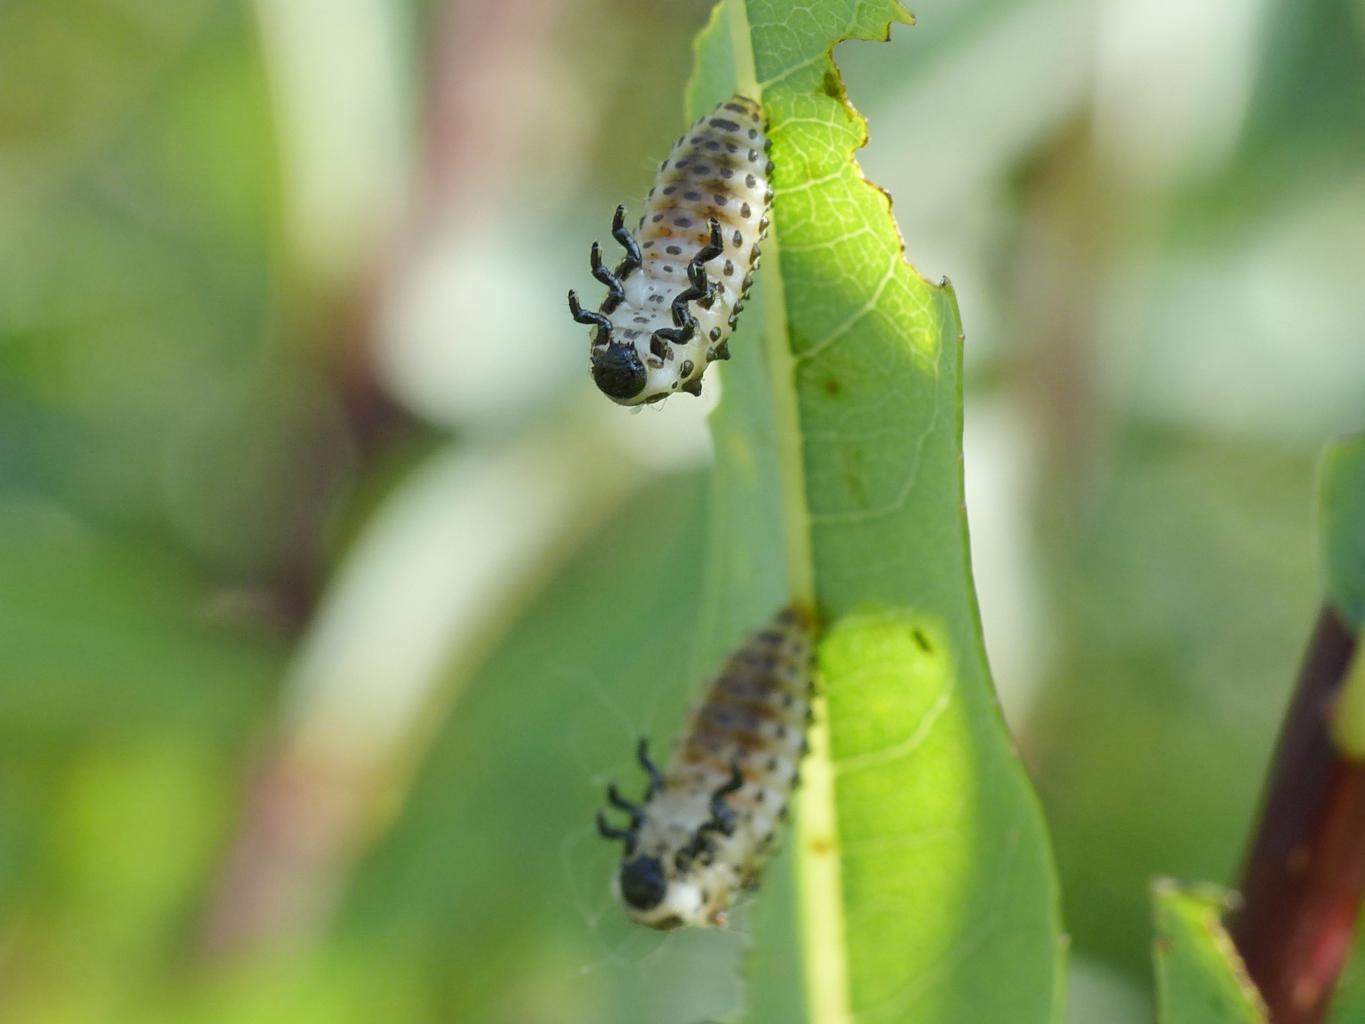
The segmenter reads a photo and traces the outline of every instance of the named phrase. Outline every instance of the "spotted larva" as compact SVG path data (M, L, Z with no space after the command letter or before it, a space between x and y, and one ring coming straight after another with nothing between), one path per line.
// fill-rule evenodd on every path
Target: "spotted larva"
M809 616L794 609L786 609L763 631L752 635L732 654L693 713L666 770L661 772L649 757L646 741L641 740L636 756L650 778L643 803L624 799L614 784L607 790L610 804L630 817L628 828L615 827L599 812L596 824L603 837L624 841L624 855L612 884L630 918L657 929L725 924L725 912L740 889L753 888L787 808L805 746L812 672L812 628Z
M761 107L752 99L736 94L686 131L660 166L637 231L638 242L624 226L624 207L617 207L611 232L626 254L613 271L603 265L600 247L594 242L589 259L593 276L609 290L597 313L582 309L573 290L567 297L574 320L592 326L590 356L592 377L601 391L621 405L656 402L679 390L700 395L702 375L710 361L729 358L727 342L753 281L773 193L767 184L772 167Z

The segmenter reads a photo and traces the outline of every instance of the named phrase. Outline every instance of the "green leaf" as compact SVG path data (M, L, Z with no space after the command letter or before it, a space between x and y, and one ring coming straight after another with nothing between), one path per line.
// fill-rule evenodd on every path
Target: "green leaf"
M1327 578L1328 598L1335 609L1355 631L1365 628L1365 434L1335 441L1326 451L1321 472L1320 495L1321 523Z
M1261 1024L1268 1020L1263 1004L1219 918L1226 907L1226 895L1211 887L1183 888L1168 880L1158 880L1152 888L1157 935L1154 953L1161 1023L1166 1024Z
M733 1L718 11L700 38L688 113L697 117L736 91L760 93L769 118L777 199L754 304L741 320L713 429L716 452L704 645L715 656L790 596L815 602L828 630L820 655L822 699L805 767L796 855L808 1018L817 1022L1038 1022L1058 1019L1063 960L1057 885L1040 810L1002 724L989 677L971 574L962 480L961 328L951 288L926 282L906 261L886 195L864 180L852 154L867 141L864 122L848 104L830 50L841 39L886 39L891 23L909 19L896 3L851 1L792 6L772 0ZM752 1002L756 1017L790 1021L790 996L760 988ZM761 907L758 947L768 941Z
M1324 456L1320 476L1320 498L1322 541L1326 566L1328 603L1353 631L1360 632L1365 640L1365 434L1337 440L1329 446ZM1350 667L1331 722L1334 741L1344 754L1357 759L1365 756L1365 658L1356 657Z

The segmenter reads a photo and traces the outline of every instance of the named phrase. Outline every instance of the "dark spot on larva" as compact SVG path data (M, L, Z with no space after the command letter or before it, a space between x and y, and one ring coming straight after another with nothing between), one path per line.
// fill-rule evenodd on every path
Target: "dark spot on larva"
M770 220L765 217L760 220L758 227L760 232L766 232L770 225Z
M747 155L749 162L754 163L758 160L758 152L750 148Z
M689 191L684 194L683 198L688 201L693 202L697 202L701 201L702 197L700 193L695 191Z
M727 259L722 269L723 276L729 276L733 275L735 268L733 262Z
M740 208L740 214L742 218L747 219L752 216L752 210L750 204L746 202L743 202Z
M644 324L649 322L649 318L641 316L637 316L633 318L633 322L639 324Z
M735 102L728 102L722 106L725 109L737 113L746 113L745 107Z
M745 176L745 183L748 188L755 188L757 184L757 179L751 172Z
M759 245L755 244L752 248L750 255L750 259L756 263L762 253Z
M734 172L732 168L726 166L720 168L719 173L720 177L724 179L728 179L732 177Z
M669 159L664 159L660 164L658 170L661 172L667 169L669 165Z
M693 362L690 360L684 360L679 368L679 372L682 377L687 377L691 375L695 367Z
M771 160L766 162L765 169L765 175L771 175L774 169L774 166Z
M677 256L682 254L681 247L674 245L670 245L665 248L665 252L671 255Z
M740 130L740 125L732 121L720 118L713 118L710 122L713 127L728 131L736 131Z
M695 136L691 138L690 142L694 145L702 143L703 139L699 136Z
M673 223L677 226L683 228L689 228L692 226L693 222L689 217L676 217Z
M650 296L649 300L655 303L659 303L663 301L663 298L662 294L657 294L657 293Z
M678 186L674 185L668 185L663 190L663 195L671 195L675 193Z
M724 195L718 194L713 194L713 200L716 206L723 207L727 205L728 201Z
M674 269L672 265L665 265L661 267L662 272L671 274Z
M830 396L836 396L842 392L842 384L837 378L831 377L827 377L822 383L823 390Z
M752 128L748 130L747 135L749 139L756 139L758 134L757 130Z
M932 647L928 639L920 629L917 628L913 630L912 636L917 645L926 653L931 653Z
M719 327L714 327L709 331L709 336L712 341L718 341L723 333Z
M721 149L721 145L718 141L712 140L708 140L705 144L705 148L714 151Z
M710 167L707 165L699 162L694 165L694 173L698 176L710 173Z
M738 151L738 147L732 143L727 143L725 146L726 151L730 153L735 153Z
M648 240L642 243L642 248L652 248L654 245L654 240Z
M741 231L737 230L734 231L732 238L732 244L736 247L741 247L743 243L743 237Z
M763 149L765 153L769 152L772 147L772 139L766 139L763 145Z

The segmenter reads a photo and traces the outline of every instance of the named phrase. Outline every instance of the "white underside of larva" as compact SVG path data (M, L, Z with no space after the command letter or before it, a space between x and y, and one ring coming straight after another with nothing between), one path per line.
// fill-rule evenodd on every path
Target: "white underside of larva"
M650 351L650 339L655 331L673 328L671 305L676 296L688 287L685 273L686 263L702 246L693 244L689 246L680 245L685 255L678 278L659 272L649 275L640 269L622 281L627 299L610 316L617 328L612 332L615 339L632 341L646 369L646 384L641 396L629 404L639 404L674 393L691 380L700 378L711 359L708 355L732 333L727 321L739 298L738 291L725 287L719 269L726 257L721 257L704 265L709 278L722 287L710 310L704 309L695 301L688 303L689 311L699 324L693 338L684 344L666 343L670 357L660 359ZM690 363L690 373L682 373ZM718 330L719 337L711 337Z
M790 732L796 741L774 757L775 767L758 780L747 782L730 802L743 809L732 836L713 833L714 853L710 865L698 862L686 871L677 871L670 879L663 904L646 912L626 904L627 912L638 921L656 927L677 925L699 927L724 924L724 914L739 891L755 883L773 837L780 828L797 773L806 713L804 700L800 708L800 722L792 722ZM687 844L695 830L710 818L708 803L717 780L709 774L701 786L691 787L668 771L669 787L647 805L647 817L639 832L638 850L668 859ZM619 899L619 876L615 877Z
M607 341L632 347L645 371L644 388L626 396L608 393L618 404L635 405L659 400L682 389L697 392L708 363L726 357L725 346L756 269L770 203L768 145L758 104L736 95L696 122L675 144L648 196L636 235L643 263L620 274L624 300L612 309L610 298L599 311L611 320L610 332L594 327L592 352L596 359L607 350ZM722 253L704 264L705 276L716 287L709 305L695 299L685 305L697 326L686 341L656 341L658 331L673 332L684 326L673 318L673 301L690 287L688 264L712 240L710 222L718 223Z
M791 797L805 743L811 679L809 624L804 616L786 610L766 632L751 637L726 664L689 720L688 728L663 775L663 784L644 805L634 842L613 885L628 914L638 922L659 928L724 924L726 911L739 891L755 884L763 861L773 847ZM622 875L637 858L654 858L662 867L667 886L657 906L633 905L622 893ZM713 817L712 800L718 789L732 783L737 766L743 784L724 794L724 803L733 817L733 832L707 830L711 850L679 864L678 857Z

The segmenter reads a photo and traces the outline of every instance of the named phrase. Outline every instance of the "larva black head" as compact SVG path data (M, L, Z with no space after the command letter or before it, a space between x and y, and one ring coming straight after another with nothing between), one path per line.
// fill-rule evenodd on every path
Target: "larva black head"
M604 394L618 401L628 401L635 398L644 390L647 379L646 370L633 344L610 342L605 349L594 350L591 356L591 372L595 383Z
M668 886L662 862L657 857L641 856L621 863L619 878L621 895L629 906L641 911L652 910L664 901Z

